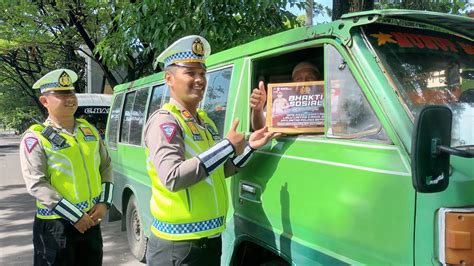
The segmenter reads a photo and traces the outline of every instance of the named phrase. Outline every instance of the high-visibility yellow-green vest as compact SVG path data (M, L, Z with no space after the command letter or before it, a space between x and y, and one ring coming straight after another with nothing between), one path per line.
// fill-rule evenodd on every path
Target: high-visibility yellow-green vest
M152 197L150 201L150 208L154 219L150 230L157 236L164 239L173 240L181 240L196 239L211 236L222 232L225 228L225 218L228 207L228 199L223 166L219 167L214 171L205 179L187 188L176 192L172 192L165 187L162 183L152 163L147 158L147 167L148 173L152 181ZM195 122L202 140L194 141L193 134L191 130L187 124L187 120L176 106L168 103L161 108L171 112L176 118L183 130L185 147L185 158L188 159L196 156L212 147L216 142L207 127L211 125L213 132L218 132L215 124L211 121L203 110L198 109L199 118L204 121L206 127L202 127Z
M67 144L62 147L58 147L53 144L40 133L45 127L45 125L36 124L31 126L30 130L35 133L42 143L47 159L48 172L51 185L64 198L84 212L88 211L99 201L99 197L102 191L101 176L99 170L100 160L99 145L99 140L100 136L96 129L85 120L81 119L76 120L78 130L75 137L58 131L58 134L66 139ZM41 219L57 219L62 218L47 208L37 200L36 202L37 210L36 216Z

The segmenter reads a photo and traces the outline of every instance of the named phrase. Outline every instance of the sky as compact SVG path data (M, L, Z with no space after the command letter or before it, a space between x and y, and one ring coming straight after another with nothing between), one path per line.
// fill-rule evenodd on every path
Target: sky
M315 25L319 23L330 22L331 22L331 18L327 15L323 16L320 15L314 18L313 19L313 24ZM296 15L304 15L306 11L302 10L299 10L299 9L295 7L291 8L289 7L291 6L287 5L287 9ZM466 11L469 11L474 10L474 0L463 0L467 5ZM316 2L325 6L332 8L332 0L318 0L314 2ZM304 0L298 0L301 1L306 1Z
M328 22L332 21L330 20L332 19L328 16L327 15L323 16L319 15L319 16L313 18L313 24L315 25L319 23ZM305 13L305 11L304 10L300 10L296 7L290 8L289 4L287 7L287 9L296 15L304 15ZM330 8L332 8L332 0L320 0L315 2L321 4Z

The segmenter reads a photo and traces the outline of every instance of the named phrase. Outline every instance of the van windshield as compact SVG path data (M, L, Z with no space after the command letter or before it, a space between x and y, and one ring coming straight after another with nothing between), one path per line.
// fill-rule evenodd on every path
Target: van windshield
M382 61L389 74L397 86L398 91L414 118L421 107L428 105L446 105L453 111L453 124L451 146L474 145L474 42L454 35L425 30L381 24L374 24L364 26L364 31L370 43Z

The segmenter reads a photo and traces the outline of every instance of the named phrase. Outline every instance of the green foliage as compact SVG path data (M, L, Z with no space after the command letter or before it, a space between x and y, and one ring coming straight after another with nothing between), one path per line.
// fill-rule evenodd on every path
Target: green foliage
M41 107L37 99L38 93L31 90L32 84L44 74L54 69L67 67L79 73L79 81L75 85L79 93L84 87L84 59L77 54L84 42L94 50L93 59L105 69L119 69L126 70L125 81L132 80L153 72L152 63L155 57L176 39L189 34L199 34L206 37L211 42L214 53L224 49L293 27L302 25L295 16L285 9L288 4L302 8L305 3L300 1L274 0L251 1L247 0L227 1L185 0L101 1L91 0L71 1L0 1L0 64L1 122L18 128L31 117L41 117ZM14 100L13 94L19 99ZM321 8L316 5L315 10Z
M23 132L30 124L35 123L35 120L40 121L44 119L39 113L36 107L34 101L30 97L26 97L20 93L16 92L13 90L4 89L0 89L0 123L4 127L14 129L18 132Z
M44 110L37 99L39 93L32 90L32 85L42 76L52 70L59 68L70 68L79 74L79 81L75 85L78 92L83 91L85 86L84 75L85 59L79 56L77 52L84 40L71 20L70 14L74 14L76 18L83 26L93 39L97 40L102 38L108 30L102 25L111 20L110 16L111 6L107 1L0 1L0 53L0 88L3 92L1 102L1 115L3 123L16 128L21 127L24 122L32 117L44 115ZM13 95L19 99L15 101Z
M380 0L376 5L376 9L390 9L394 8L401 9L422 10L453 14L458 15L462 15L467 7L465 1L461 0L406 0L402 1L384 0Z
M250 1L246 0L234 1L179 0L178 0L145 0L126 6L113 22L117 26L98 45L97 50L109 66L124 66L128 68L141 65L144 69L140 75L152 72L152 61L158 55L169 45L177 39L186 35L195 34L201 35L210 41L213 53L268 35L278 32L297 25L296 16L284 9L289 1Z

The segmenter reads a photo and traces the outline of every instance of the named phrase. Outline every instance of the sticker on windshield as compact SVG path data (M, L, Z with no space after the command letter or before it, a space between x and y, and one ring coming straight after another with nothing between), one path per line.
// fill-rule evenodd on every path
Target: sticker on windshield
M389 33L379 31L378 33L374 33L369 35L377 40L377 45L381 46L392 43L398 45L403 48L415 48L435 50L440 50L445 52L449 52L458 53L460 50L469 55L474 55L474 46L464 42L458 41L454 42L446 38L435 36L414 33L404 32L399 32L393 31Z

